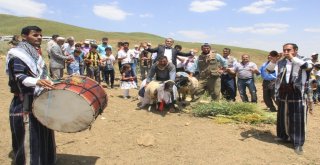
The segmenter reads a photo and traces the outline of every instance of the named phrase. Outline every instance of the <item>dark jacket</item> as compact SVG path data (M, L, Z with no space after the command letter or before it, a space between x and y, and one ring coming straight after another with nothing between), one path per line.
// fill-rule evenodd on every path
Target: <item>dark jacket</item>
M160 46L159 46L155 48L151 48L145 49L149 52L153 53L157 52L157 56L155 60L155 62L158 61L159 57L164 56L165 50L166 47L162 45ZM185 53L181 52L174 48L170 48L172 49L172 62L176 67L177 65L177 58L178 54L180 56L190 56L193 54L189 53Z

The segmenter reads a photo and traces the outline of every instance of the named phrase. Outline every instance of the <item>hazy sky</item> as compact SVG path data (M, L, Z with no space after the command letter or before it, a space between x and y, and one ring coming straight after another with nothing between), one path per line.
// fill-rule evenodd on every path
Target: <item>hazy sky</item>
M29 16L47 19L83 27L106 31L121 32L145 32L155 34L164 37L171 37L177 40L197 42L207 42L215 44L224 44L252 48L262 49L267 51L276 50L281 51L283 43L293 42L298 44L300 54L309 56L312 52L320 52L320 21L319 17L320 13L320 0L119 0L115 1L101 0L0 0L0 13L10 14L18 16Z

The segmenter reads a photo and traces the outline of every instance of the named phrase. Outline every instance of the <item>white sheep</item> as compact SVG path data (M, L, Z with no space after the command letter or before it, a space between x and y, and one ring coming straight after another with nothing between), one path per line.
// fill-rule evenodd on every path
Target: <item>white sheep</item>
M141 104L140 108L144 107L149 104L148 111L151 111L151 107L153 103L157 102L158 103L163 102L166 104L172 103L177 97L177 89L173 80L168 80L164 82L163 83L159 81L152 81L145 87L145 91L144 96L141 100ZM158 109L162 111L162 107L158 107L157 103L156 105L156 109ZM173 100L171 97L171 92L173 92Z

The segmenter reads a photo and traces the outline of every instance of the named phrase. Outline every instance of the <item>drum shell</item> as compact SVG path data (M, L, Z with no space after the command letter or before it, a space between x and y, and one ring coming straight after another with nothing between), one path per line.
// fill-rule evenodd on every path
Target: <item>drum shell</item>
M59 82L54 85L55 89L48 91L44 91L34 100L33 105L33 112L35 116L41 123L51 129L62 132L77 132L82 131L89 128L99 114L103 112L107 105L107 95L103 88L94 80L84 76L70 76ZM66 95L70 98L63 99L58 97L65 97L62 95ZM55 101L61 103L61 101L63 105L55 105ZM81 104L77 105L77 102L81 102ZM78 114L77 109L80 109ZM53 97L49 95L52 93ZM67 116L70 119L66 119Z

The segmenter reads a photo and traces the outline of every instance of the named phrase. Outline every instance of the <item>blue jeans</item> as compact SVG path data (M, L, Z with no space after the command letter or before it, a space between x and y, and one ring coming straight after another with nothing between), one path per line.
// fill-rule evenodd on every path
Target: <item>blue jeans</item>
M80 68L79 72L80 70L80 75L84 75L85 65L80 65L80 66L79 70Z
M136 70L137 63L133 62L135 63L130 63L131 69L132 70L135 77L137 77ZM135 79L136 84L137 83L137 79Z
M254 79L250 78L252 79L239 79L238 77L238 81L237 83L240 96L243 102L249 102L248 97L246 93L246 88L247 86L251 95L251 102L257 103L257 95L256 91L257 91L254 83Z

